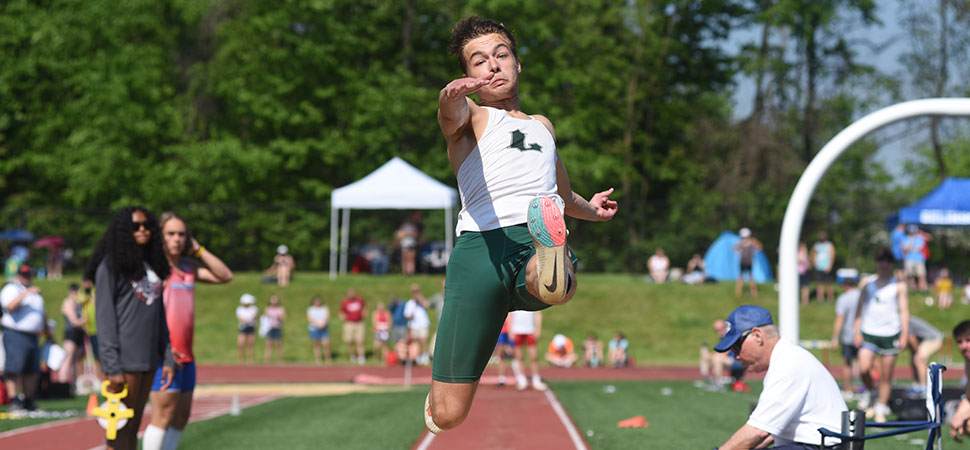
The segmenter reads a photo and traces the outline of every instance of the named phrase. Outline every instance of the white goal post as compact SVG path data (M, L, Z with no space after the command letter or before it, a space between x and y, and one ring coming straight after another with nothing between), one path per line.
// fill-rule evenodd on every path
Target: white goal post
M819 182L834 161L853 144L871 132L891 123L919 116L970 116L970 98L938 98L909 101L897 104L876 111L858 120L842 131L826 144L812 160L801 176L793 192L785 213L782 225L779 247L779 327L782 338L794 343L799 341L799 293L797 266L797 249L805 214L811 198Z

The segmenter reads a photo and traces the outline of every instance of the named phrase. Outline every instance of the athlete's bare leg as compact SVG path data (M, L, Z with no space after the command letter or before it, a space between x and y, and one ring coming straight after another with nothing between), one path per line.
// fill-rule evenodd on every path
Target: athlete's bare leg
M478 381L471 383L449 383L432 380L430 394L430 410L425 413L430 414L435 425L444 431L458 426L465 420L470 410L478 385Z

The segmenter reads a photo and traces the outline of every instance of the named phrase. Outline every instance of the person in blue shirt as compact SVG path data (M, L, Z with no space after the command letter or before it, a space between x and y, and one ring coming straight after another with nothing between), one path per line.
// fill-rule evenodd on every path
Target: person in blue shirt
M907 236L901 246L903 254L904 267L908 285L912 288L915 280L918 291L927 291L926 270L926 255L925 251L928 239L926 234L921 232L916 225L909 225L907 228Z

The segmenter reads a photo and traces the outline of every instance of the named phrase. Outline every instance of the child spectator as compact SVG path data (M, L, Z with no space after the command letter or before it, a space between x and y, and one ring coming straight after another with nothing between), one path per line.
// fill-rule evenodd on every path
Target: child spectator
M610 366L615 368L622 367L627 367L629 363L628 347L629 345L628 341L622 333L618 332L608 344L608 354Z
M259 315L259 308L255 305L256 301L255 297L245 292L240 299L241 305L236 308L236 316L238 324L238 329L237 346L239 354L239 361L244 363L248 360L254 360L254 347L257 319Z
M590 332L587 336L583 343L584 351L584 363L586 367L599 367L604 364L603 355L604 344L597 337L595 332Z
M286 319L286 313L277 295L270 296L269 304L265 310L264 316L268 318L269 328L266 338L266 342L264 354L264 362L269 363L273 356L273 348L275 348L278 360L281 361L283 356L282 349L282 341L283 335L282 331L283 323Z
M550 343L545 358L551 365L558 367L571 367L578 358L574 350L574 344L569 338L562 334L556 334Z
M383 302L377 302L375 311L373 315L373 325L374 333L373 352L375 356L381 359L381 361L386 361L386 357L385 353L388 348L391 337L391 332L392 320L390 312L386 309Z
M935 281L934 287L937 299L940 309L948 309L952 303L953 299L953 282L949 275L949 272L947 268L940 269L939 275Z
M316 295L312 300L311 305L307 310L308 329L313 348L314 359L316 364L322 364L321 353L322 347L324 357L327 363L330 363L332 358L331 354L329 334L329 310L327 306L322 303L322 299Z

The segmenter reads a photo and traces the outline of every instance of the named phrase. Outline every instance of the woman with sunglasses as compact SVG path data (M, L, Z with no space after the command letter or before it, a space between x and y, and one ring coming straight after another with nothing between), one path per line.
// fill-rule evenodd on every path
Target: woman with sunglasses
M165 312L176 370L171 385L166 389L162 388L164 374L161 368L157 369L151 391L152 415L150 424L143 434L143 450L176 449L178 445L190 415L193 395L196 382L196 370L192 348L194 331L195 281L218 284L229 282L234 275L222 260L198 243L184 219L175 213L168 211L161 214L160 221L163 246L171 274L165 281L163 295Z
M162 297L164 280L169 277L170 269L163 250L160 229L154 216L144 207L124 207L114 217L95 248L87 273L93 272L98 299L95 313L98 330L101 366L109 382L108 391L118 393L127 389L127 395L122 402L135 413L126 426L118 431L116 439L107 441L107 449L136 449L138 432L144 409L159 361L163 361L162 378L163 389L172 383L174 364L168 334Z

